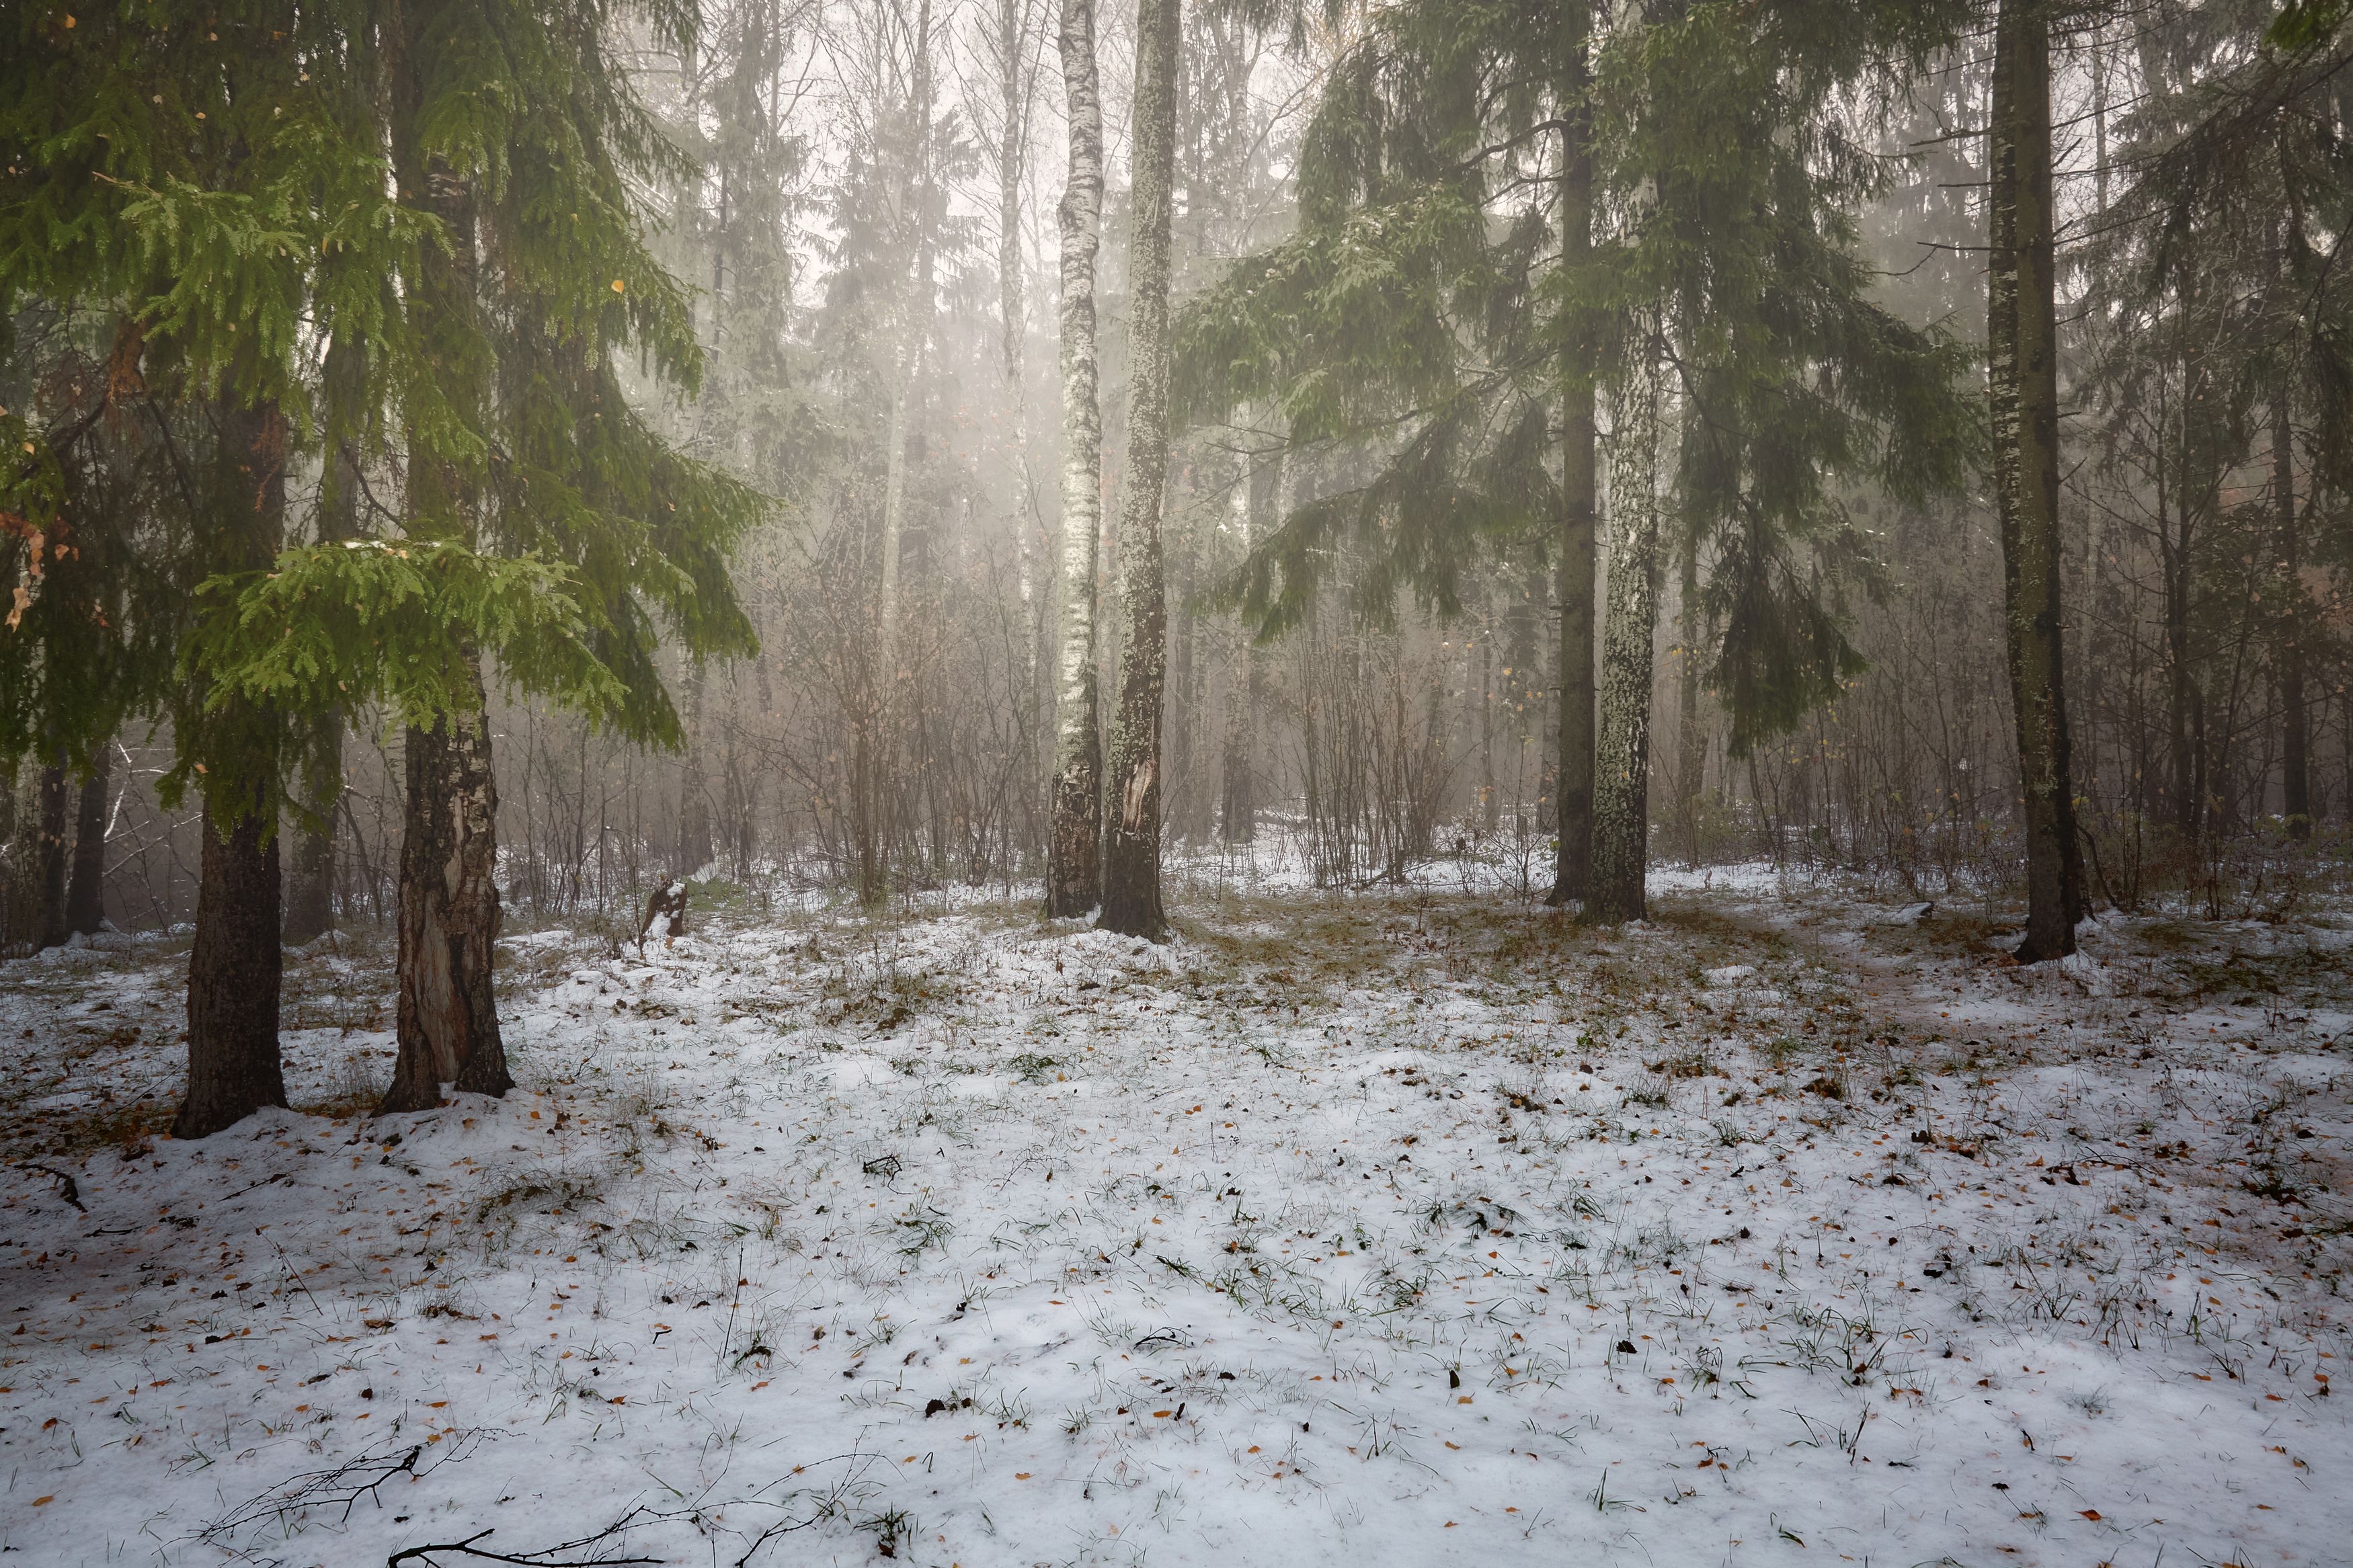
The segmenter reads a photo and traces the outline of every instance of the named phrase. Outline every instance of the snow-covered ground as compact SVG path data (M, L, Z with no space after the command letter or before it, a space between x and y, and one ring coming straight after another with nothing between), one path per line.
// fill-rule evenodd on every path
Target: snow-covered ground
M1261 879L1188 883L1164 947L1040 922L1027 905L970 900L886 922L814 907L765 922L723 913L643 957L556 930L506 942L512 1096L375 1121L362 1115L391 1058L388 954L364 941L290 963L285 1044L297 1106L196 1144L152 1133L177 1090L180 943L127 944L0 966L0 1035L17 1047L0 1117L9 1168L0 1217L0 1548L28 1563L367 1564L436 1542L540 1562L1047 1563L2316 1563L2353 1560L2346 1319L2353 923L2329 913L2287 927L2112 921L2073 964L2023 972L1996 955L1982 918L1870 901L1755 870L1662 879L1653 921L1605 936L1459 886L1333 899Z

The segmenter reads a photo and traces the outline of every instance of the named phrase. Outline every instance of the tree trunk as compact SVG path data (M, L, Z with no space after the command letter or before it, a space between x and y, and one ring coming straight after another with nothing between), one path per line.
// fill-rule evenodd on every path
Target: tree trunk
M2293 434L2286 396L2275 397L2271 440L2274 467L2274 500L2278 531L2278 556L2284 601L2279 623L2276 658L2279 703L2282 720L2283 816L2287 832L2298 840L2310 837L2313 816L2310 791L2309 734L2303 641L2304 601L2293 465Z
M280 871L273 798L280 727L276 716L240 699L207 715L199 744L205 752L198 909L187 982L188 1084L171 1131L175 1138L201 1138L237 1122L260 1107L287 1105L277 1037L281 973ZM209 565L223 572L262 569L274 559L282 535L288 425L275 407L223 405L218 416L223 479Z
M1558 907L1587 897L1594 813L1596 545L1598 469L1594 405L1598 375L1597 352L1589 323L1572 318L1565 334L1561 379L1563 437L1562 538L1557 589L1560 630L1556 878L1547 902ZM1580 268L1590 257L1593 200L1586 57L1590 0L1573 0L1571 66L1562 88L1562 209L1564 268Z
M93 747L91 768L80 785L74 852L66 905L66 921L72 933L97 934L103 923L103 889L109 811L111 739Z
M1262 651L1238 616L1229 662L1223 758L1221 830L1226 844L1236 846L1254 841L1257 801L1256 719L1263 705L1265 675ZM1271 462L1254 465L1242 489L1241 549L1246 559L1269 517L1279 522L1286 505L1284 480L1289 458L1279 456Z
M288 884L282 939L286 945L301 946L332 929L337 803L341 794L342 717L335 714L317 718L304 767L308 814L295 822L295 842Z
M2200 831L2202 790L2193 734L2197 688L2190 647L2189 616L2194 556L2189 525L2183 520L2178 543L2172 532L2160 532L2168 699L2167 709L2169 775L2168 795L2175 827L2185 840L2195 839ZM2170 527L2161 513L2158 521L2161 531Z
M2021 775L2027 858L2028 925L2017 956L2029 963L2073 952L2075 925L2084 911L2083 866L2073 796L2071 746L2064 700L2059 501L2058 397L2048 21L2041 0L2002 0L1996 26L1991 140L1989 376L1995 486L2004 560L2006 643Z
M1101 420L1097 396L1095 278L1103 184L1101 106L1096 61L1094 0L1063 0L1059 44L1068 97L1069 155L1065 191L1059 206L1063 454L1060 487L1061 633L1058 661L1055 756L1048 844L1047 914L1065 918L1082 915L1101 902L1101 726L1098 698L1098 586L1101 522Z
M689 698L684 725L685 740L681 779L680 831L673 875L681 879L694 877L714 858L710 795L702 735L706 672L699 661L691 666L688 674Z
M340 710L316 716L311 721L303 755L304 810L298 816L291 868L288 881L283 942L290 946L304 944L332 929L337 809L343 788L343 714ZM329 345L324 374L328 400L326 483L321 500L317 532L322 544L354 536L360 479L353 449L363 432L355 427L364 417L366 363L359 347L345 333Z
M1599 681L1599 738L1595 758L1593 827L1584 914L1591 922L1610 924L1644 918L1646 911L1649 752L1658 590L1659 505L1656 489L1661 413L1659 348L1652 344L1630 373L1620 396L1619 429L1613 435L1607 615Z
M43 949L63 945L72 932L68 917L68 877L69 858L67 830L69 792L66 770L61 759L40 771L38 792L39 813L37 844L40 890L37 921L37 946Z
M1675 805L1688 862L1695 867L1700 861L1699 827L1706 752L1706 734L1701 712L1699 593L1697 541L1687 540L1680 552L1678 605L1679 647L1677 666L1678 700L1678 739L1675 785L1677 795Z
M493 992L493 950L502 920L495 876L497 795L491 763L491 743L478 658L470 653L466 676L475 705L469 710L444 715L429 728L411 727L405 735L406 801L400 874L398 921L397 1057L393 1082L377 1113L431 1109L439 1103L442 1084L500 1097L514 1085L506 1065Z
M189 963L187 1005L189 1073L186 1094L172 1125L174 1138L200 1139L231 1125L264 1106L287 1106L277 1031L281 973L279 840L256 801L251 803L225 835L209 800L204 806L196 934Z
M1222 742L1220 832L1226 845L1238 846L1252 842L1255 836L1255 793L1253 723L1260 679L1258 652L1246 628L1237 622L1231 634Z
M1476 734L1480 755L1479 820L1483 830L1493 833L1500 824L1500 803L1494 758L1495 714L1495 672L1492 614L1482 613L1476 638L1478 656L1475 666L1466 658L1466 682L1476 703ZM1589 787L1587 803L1589 809Z
M1117 697L1108 750L1102 925L1113 931L1157 940L1166 929L1160 888L1161 729L1166 631L1161 520L1170 445L1168 409L1172 191L1181 0L1139 0L1131 180L1134 224L1129 256L1132 292L1129 339L1131 380L1126 452L1127 483L1121 512L1119 563L1123 638Z
M998 200L997 255L1001 341L999 360L1009 398L1007 416L1012 422L1017 453L1021 443L1023 346L1026 318L1024 287L1026 277L1020 233L1021 199L1031 103L1029 80L1021 73L1026 0L997 0L998 52L1004 75L1002 113L997 153Z

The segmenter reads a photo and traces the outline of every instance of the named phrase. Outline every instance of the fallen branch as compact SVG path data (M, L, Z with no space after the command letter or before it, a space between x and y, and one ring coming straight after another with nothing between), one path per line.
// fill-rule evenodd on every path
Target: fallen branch
M625 1532L636 1522L638 1510L633 1510L603 1531L560 1545L519 1554L510 1554L483 1549L475 1545L495 1532L488 1528L460 1542L430 1544L404 1549L387 1558L387 1568L400 1568L406 1563L423 1564L425 1568L438 1568L435 1553L455 1553L465 1560L522 1565L532 1568L609 1568L618 1565L655 1565L664 1560L651 1557L565 1557L556 1555L598 1545Z
M88 1213L79 1198L78 1186L74 1177L67 1173L45 1164L28 1163L18 1165L19 1170L49 1175L59 1184L58 1195L79 1212Z
M417 1479L470 1455L491 1434L479 1430L452 1431L432 1463L420 1465L427 1454L427 1444L414 1444L396 1454L389 1448L365 1453L329 1469L300 1475L236 1508L198 1531L195 1539L216 1543L248 1526L273 1517L282 1523L314 1508L341 1506L343 1522L364 1497L382 1506L380 1488L396 1477L406 1475Z

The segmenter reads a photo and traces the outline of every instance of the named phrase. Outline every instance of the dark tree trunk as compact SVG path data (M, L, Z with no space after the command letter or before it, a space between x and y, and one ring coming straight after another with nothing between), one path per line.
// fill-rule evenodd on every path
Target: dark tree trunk
M699 663L689 673L689 700L685 721L685 746L681 788L680 836L673 874L681 879L694 877L713 857L713 838L702 733L705 674Z
M204 809L196 934L189 963L187 1003L189 1068L187 1092L171 1128L174 1138L198 1139L234 1124L261 1107L288 1105L277 1035L281 971L279 850L277 837L256 802L223 837L209 802Z
M439 1103L442 1084L500 1097L514 1085L505 1061L493 991L493 959L501 917L495 874L497 800L489 726L479 668L467 671L475 706L406 733L406 802L400 872L398 922L397 1054L394 1079L378 1113L431 1109Z
M103 926L103 891L111 758L108 742L101 742L93 751L91 769L80 786L77 820L77 832L66 906L66 920L71 932L94 935Z
M1996 26L1991 136L1989 375L1996 489L2004 561L2006 643L2021 766L2027 858L2028 925L2017 956L2029 963L2073 952L2075 924L2084 911L2083 868L2073 803L2070 739L2064 699L2059 504L2058 395L2048 21L2042 0L2002 0Z
M313 753L306 767L311 784L310 807L317 818L294 824L294 847L288 884L282 942L297 947L316 939L332 928L336 813L339 790L326 781L338 777L341 770L341 717L332 716L318 721L320 732L311 739Z
M37 925L37 945L43 949L63 945L71 933L68 917L68 862L67 826L69 792L65 767L60 763L41 769L38 791L39 814L37 845L40 891Z
M1123 645L1117 696L1107 756L1102 926L1120 933L1158 939L1166 930L1160 880L1161 731L1166 654L1166 621L1161 521L1169 447L1167 396L1173 164L1181 0L1140 0L1133 123L1130 357L1131 381L1127 452L1128 471L1119 542Z
M2276 399L2273 423L2274 495L2284 603L2278 628L2276 660L2282 729L2283 815L2288 834L2300 839L2310 836L2313 816L2310 790L2309 732L2303 642L2304 602L2293 466L2293 433L2284 395Z
M2191 537L2185 521L2178 545L2168 534L2162 552L2161 568L2164 592L2164 637L2167 655L2168 724L2169 782L2168 790L2175 827L2184 839L2196 839L2200 829L2202 792L2198 747L2193 738L2197 688L2190 650L2189 609L2192 583Z
M1254 842L1258 804L1256 737L1257 719L1264 705L1265 661L1254 637L1238 619L1229 665L1223 767L1222 831L1229 846ZM1286 505L1286 459L1279 457L1253 467L1246 486L1241 547L1246 556L1270 521L1280 521Z
M1696 868L1700 859L1700 814L1703 801L1707 738L1701 710L1703 697L1700 679L1702 630L1698 616L1698 545L1696 540L1684 540L1679 559L1678 742L1675 786L1677 794L1676 807L1688 862Z
M273 796L282 729L277 715L238 699L208 714L198 744L206 758L198 910L187 979L188 1085L172 1129L175 1138L202 1138L237 1122L259 1108L287 1105L277 1034L281 975L280 865ZM287 425L274 406L227 406L218 416L224 472L218 521L208 549L212 565L222 571L259 570L274 560L283 531Z
M309 719L302 759L305 791L304 813L299 814L288 884L283 940L289 946L304 944L332 929L337 816L343 784L342 748L343 716L339 710ZM332 342L324 363L329 416L326 479L318 515L318 538L322 544L354 535L360 479L355 456L364 408L366 367L363 352L347 334Z
M1556 879L1547 901L1558 907L1586 898L1591 850L1596 731L1595 619L1598 471L1595 401L1598 374L1597 352L1588 322L1574 319L1568 322L1560 380L1563 429L1562 537L1558 580L1560 634ZM1575 0L1570 67L1563 84L1562 213L1564 268L1582 266L1590 256L1594 180L1586 95L1588 86L1585 57L1590 16L1589 0Z

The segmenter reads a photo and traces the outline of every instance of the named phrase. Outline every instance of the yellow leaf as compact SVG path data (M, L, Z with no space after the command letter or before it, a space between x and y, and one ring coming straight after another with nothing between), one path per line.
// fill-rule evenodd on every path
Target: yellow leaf
M617 295L625 292L625 284L623 279L617 279L612 281L612 289Z

